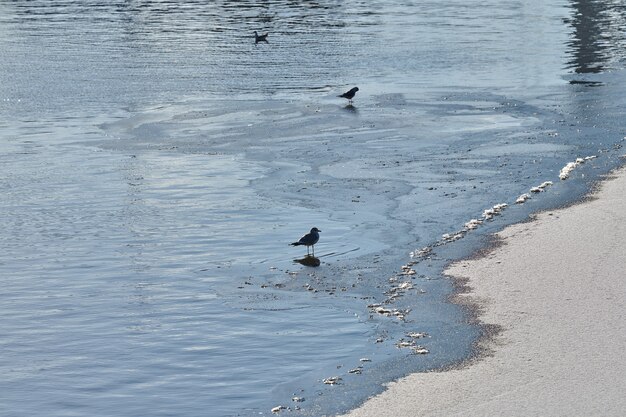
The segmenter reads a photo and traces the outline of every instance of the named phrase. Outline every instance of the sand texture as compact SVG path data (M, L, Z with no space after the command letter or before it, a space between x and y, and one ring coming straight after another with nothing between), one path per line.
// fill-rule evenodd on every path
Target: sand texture
M589 201L565 209L539 214L535 221L511 226L496 236L503 243L479 259L459 262L448 269L448 274L461 279L468 279L469 292L458 296L460 302L479 303L481 322L496 325L501 329L492 340L485 342L486 355L459 369L447 371L414 374L390 385L387 390L347 415L353 417L376 416L574 416L624 416L626 408L626 170L622 169L611 179L605 182Z

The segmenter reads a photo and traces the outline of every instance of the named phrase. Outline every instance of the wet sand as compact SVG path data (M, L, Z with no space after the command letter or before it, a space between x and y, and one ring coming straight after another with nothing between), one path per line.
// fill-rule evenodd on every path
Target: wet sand
M457 296L457 301L476 307L479 320L490 328L499 330L481 342L482 355L457 369L414 374L390 384L385 392L369 400L360 408L349 413L349 417L394 416L508 415L532 416L583 415L622 416L626 406L626 356L623 349L626 344L626 284L624 272L626 265L626 210L626 169L621 169L585 202L563 209L539 214L534 221L512 226L497 234L498 245L476 259L456 263L445 272L461 282L467 280L468 291Z

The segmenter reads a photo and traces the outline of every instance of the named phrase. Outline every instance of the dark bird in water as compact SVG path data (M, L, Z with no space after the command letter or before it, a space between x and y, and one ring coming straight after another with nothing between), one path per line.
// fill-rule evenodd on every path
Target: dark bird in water
M343 94L338 96L339 97L345 98L349 100L349 104L351 104L354 97L357 91L359 91L359 87L355 87L351 89Z
M255 44L259 43L260 42L264 42L268 43L267 39L268 33L267 33L260 35L256 32L258 31L254 31L255 40Z
M312 247L313 255L314 257L314 245L318 242L319 238L319 233L322 231L315 227L313 227L310 232L301 237L297 242L290 243L292 246L296 246L305 245L307 248L307 255L309 255L309 247Z

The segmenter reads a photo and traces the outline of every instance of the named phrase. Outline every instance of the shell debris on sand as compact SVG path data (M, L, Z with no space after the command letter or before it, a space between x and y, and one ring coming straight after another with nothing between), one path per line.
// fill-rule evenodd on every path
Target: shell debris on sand
M531 198L531 195L527 193L520 195L516 200L516 204L522 204L526 202L527 200Z
M543 183L538 186L530 188L530 193L539 193L545 191L546 188L551 186L553 185L553 181L544 181ZM517 204L522 204L526 202L527 200L531 198L531 194L527 193L524 193L517 198L515 202Z
M562 180L566 180L570 175L573 170L579 165L575 162L569 162L566 166L562 168L558 177Z
M465 236L464 235L464 231L458 231L460 232L449 233L443 234L441 239L442 243L443 244L453 242L460 239Z
M409 341L402 339L401 339L396 343L396 347L401 348L399 349L406 348L410 348L413 353L418 354L427 354L431 352L428 349L423 346L419 345L413 340L409 340Z
M410 309L401 310L399 309L388 309L384 307L380 304L371 304L367 306L371 311L384 316L389 317L394 316L401 320L404 320L406 315L409 315Z
M422 338L429 337L429 334L424 332L409 332L405 334L407 335L406 336L411 338L416 339Z
M496 212L493 208L489 208L484 210L482 215L485 220L489 220L493 218L499 212Z
M483 211L481 219L472 219L464 224L463 229L452 233L447 233L443 234L440 240L432 246L440 246L462 239L469 231L477 229L485 221L493 219L493 216L500 215L503 210L508 207L508 203L502 203L494 205L494 206ZM433 248L427 247L419 251L411 252L409 256L416 257L425 253L429 253ZM520 202L521 195L516 202Z
M379 303L372 303L374 304L369 304L367 307L373 311L378 313L381 314L390 314L391 312L392 311L381 306L383 305Z
M593 155L582 158L577 158L574 162L570 162L565 165L561 170L558 177L562 180L568 179L571 173L575 168L584 163L590 160L597 158L597 156Z
M389 290L384 292L384 295L391 296L392 299L400 295L401 292L406 289L411 289L413 284L409 283L402 283L398 285L390 288ZM384 301L389 303L389 300Z
M385 295L399 295L403 292L414 288L413 284L410 282L402 282L397 285L393 287L391 287L387 292L386 290Z
M304 402L305 400L305 398L303 397L294 396L293 398L292 396L292 401L295 402Z
M409 282L402 282L397 285L392 287L388 290L384 292L384 295L388 297L383 303L391 303L396 299L403 296L407 291L411 290L415 290L422 294L426 292L423 290L419 290L414 287L413 283Z
M282 411L287 409L287 407L282 405L280 405L271 409L271 412L276 414Z
M490 220L495 216L501 214L501 212L509 205L506 203L499 203L501 204L497 204L490 208L483 211L483 216L484 220Z
M408 265L403 265L401 274L404 275L413 275L417 272Z
M423 346L416 345L418 346L412 347L412 349L413 353L418 354L427 354L431 352Z
M322 383L329 385L335 385L340 383L341 380L342 382L342 378L338 376L332 376L334 377L330 377L323 379Z
M413 251L408 254L412 258L425 258L429 256L432 252L432 247L428 246L427 246L417 250Z
M546 188L553 185L553 182L549 181L546 181L539 185L540 186L532 187L530 190L530 192L535 193L537 193L545 191Z
M476 229L480 225L484 222L483 221L478 219L471 219L471 220L465 223L464 227L467 231Z

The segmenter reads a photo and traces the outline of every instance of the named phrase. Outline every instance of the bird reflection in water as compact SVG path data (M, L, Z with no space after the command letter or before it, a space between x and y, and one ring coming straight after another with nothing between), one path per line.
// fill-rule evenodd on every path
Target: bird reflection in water
M352 104L348 104L342 108L343 110L348 112L350 113L357 114L358 111L356 107Z
M320 259L314 256L308 255L303 258L299 259L294 259L294 262L298 263L302 265L312 267L316 267L320 266Z

